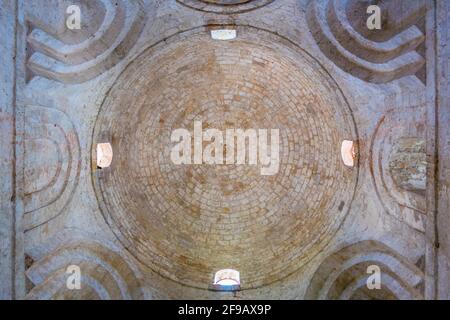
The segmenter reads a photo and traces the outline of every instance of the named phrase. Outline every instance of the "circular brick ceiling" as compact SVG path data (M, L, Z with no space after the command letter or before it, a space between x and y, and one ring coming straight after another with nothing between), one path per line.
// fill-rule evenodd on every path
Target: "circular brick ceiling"
M274 1L275 0L176 0L180 3L190 8L206 12L211 12L215 13L224 14L241 13L253 10L264 6Z
M216 270L230 268L240 271L243 289L261 286L278 280L297 270L324 247L339 228L352 202L357 179L357 168L347 168L342 163L340 151L341 140L356 140L355 128L349 108L335 83L315 60L297 47L275 35L257 29L238 28L238 38L232 41L214 41L204 28L177 35L147 50L131 63L117 80L104 102L96 124L93 149L97 143L110 142L115 152L111 167L93 171L93 180L103 215L120 241L137 259L157 273L190 286L207 288ZM269 176L261 175L259 165L174 165L170 158L172 144L170 137L173 129L186 128L192 132L194 120L203 121L203 128L216 128L224 131L228 128L280 129L280 168L277 174Z

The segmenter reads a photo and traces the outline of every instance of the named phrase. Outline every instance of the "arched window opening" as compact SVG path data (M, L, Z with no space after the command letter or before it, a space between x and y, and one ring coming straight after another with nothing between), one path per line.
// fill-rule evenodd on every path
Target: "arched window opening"
M97 167L101 169L109 167L111 165L113 156L113 152L112 147L110 143L100 143L98 144L97 145L97 156L96 154L97 160Z
M240 290L240 276L239 272L233 269L223 269L216 272L214 277L214 281L212 287L213 290L222 291L235 291Z
M211 30L211 35L212 39L217 40L230 40L235 39L237 35L237 31L233 29L220 29L216 30Z
M349 167L354 167L355 163L356 154L355 151L355 146L353 141L345 140L342 142L341 149L341 154L344 165L345 165Z

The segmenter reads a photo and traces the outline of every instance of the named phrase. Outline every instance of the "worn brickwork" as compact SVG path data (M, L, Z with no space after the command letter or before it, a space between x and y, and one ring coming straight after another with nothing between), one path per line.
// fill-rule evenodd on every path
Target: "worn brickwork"
M449 9L446 1L414 1L415 6L385 5L382 31L365 31L364 3L351 0L257 0L245 1L181 0L61 1L41 0L32 2L20 0L0 6L1 32L10 35L0 48L5 67L0 69L1 93L1 221L0 298L35 299L398 299L448 298L448 154L448 115ZM260 175L260 165L175 164L170 160L172 130L184 127L192 133L195 120L202 121L203 129L280 129L280 168L274 175ZM209 291L217 269L234 268L240 272L241 292ZM81 5L83 24L80 32L65 30L66 7L74 2ZM367 289L367 268L377 264L385 281L377 292ZM86 280L78 290L67 288L67 267L77 265ZM112 164L99 168L96 150L98 143L111 143ZM354 141L354 166L345 166L340 155L343 140ZM237 37L231 40L212 40L211 29L234 29Z
M118 80L103 104L94 142L113 141L113 150L124 150L115 157L111 168L97 171L99 199L104 199L104 213L112 224L118 228L123 240L136 257L166 276L199 287L207 287L214 271L229 265L241 271L243 288L260 286L277 280L297 269L321 249L340 226L353 200L358 170L345 167L336 148L344 139L357 140L351 112L335 83L326 75L317 62L300 50L270 34L251 28L238 28L239 41L211 43L206 29L181 34L146 52L131 64ZM202 121L204 128L280 129L280 161L278 173L272 176L261 175L259 165L176 165L171 162L170 155L174 143L170 142L171 132L180 127L193 131L194 121ZM315 225L322 225L321 231L315 229Z

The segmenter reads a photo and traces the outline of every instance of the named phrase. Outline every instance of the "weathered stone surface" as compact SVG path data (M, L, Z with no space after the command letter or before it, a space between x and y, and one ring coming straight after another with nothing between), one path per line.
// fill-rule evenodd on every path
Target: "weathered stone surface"
M28 1L0 1L1 58L0 79L0 171L0 298L61 299L415 299L450 298L449 227L449 57L449 10L447 1L381 1L383 29L369 32L365 25L367 6L374 1L334 0L164 0ZM276 175L260 176L259 165L174 164L170 158L172 130L183 127L191 131L195 120L202 120L204 128L224 131L228 128L280 129L280 166ZM232 268L240 272L240 292L208 291L217 270ZM80 4L82 23L79 31L65 29L67 5ZM86 277L81 290L67 288L68 267L76 265ZM365 286L369 267L377 265L382 273L381 289L374 291ZM353 141L352 165L344 165L341 153L342 141ZM211 38L210 30L236 29L236 39L218 40ZM97 162L99 142L112 145L112 160Z
M393 153L391 156L389 166L390 171L397 186L406 190L422 193L426 190L426 170L427 166L426 159L426 152L425 141L417 138L402 138L397 143Z
M437 261L438 267L437 282L437 297L440 299L450 299L450 237L449 233L450 223L450 147L449 139L450 131L450 32L450 4L447 0L439 3L436 9L437 15L437 20L436 22L438 30L437 37L438 50L436 63L438 67L438 73L436 85L438 89L436 98L438 123L437 138L437 147L439 151L438 161L437 192L438 197L437 208L437 220L435 221L438 230L437 235Z
M0 43L0 53L2 66L0 69L0 170L1 177L0 190L0 281L1 285L0 290L0 299L10 299L14 298L14 236L15 232L14 213L14 199L15 195L14 174L14 119L15 115L14 100L14 77L15 73L14 68L15 42L15 27L14 18L16 14L16 7L12 1L2 0L0 3L0 34L11 36L3 37Z

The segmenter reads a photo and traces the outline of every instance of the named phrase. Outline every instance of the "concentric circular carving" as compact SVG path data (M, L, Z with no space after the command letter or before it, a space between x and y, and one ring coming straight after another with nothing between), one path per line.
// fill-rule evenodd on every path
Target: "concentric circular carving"
M391 161L395 159L395 155L400 144L404 143L405 138L415 137L419 140L424 140L424 132L422 126L417 125L425 116L425 109L423 105L403 107L397 103L395 109L389 111L380 120L377 124L375 132L372 138L370 153L370 158L369 156L372 179L379 199L386 211L401 221L418 230L424 233L426 224L426 205L425 198L422 193L411 192L398 186L390 168ZM412 169L408 167L408 163L395 164L411 173ZM405 124L403 119L405 112L408 112L409 124ZM415 174L416 179L424 176ZM421 160L421 168L425 165Z
M180 3L190 8L206 12L210 12L224 14L242 13L256 9L264 6L274 1L275 0L176 0Z
M347 168L341 161L340 148L342 140L357 140L355 128L350 110L337 86L317 62L299 48L277 36L257 29L240 27L236 41L213 41L204 28L180 34L147 50L127 67L118 79L105 100L95 128L93 150L97 143L110 142L115 152L111 167L93 172L94 184L103 214L119 239L136 258L161 275L191 286L207 289L216 270L230 268L240 271L242 288L258 287L280 279L295 271L322 249L338 230L352 202L357 179L357 168ZM230 128L257 129L280 129L279 172L273 175L261 175L260 165L210 165L206 164L176 165L171 160L171 134L175 129L184 128L192 132L194 121L202 121L204 129L215 128L224 131Z

